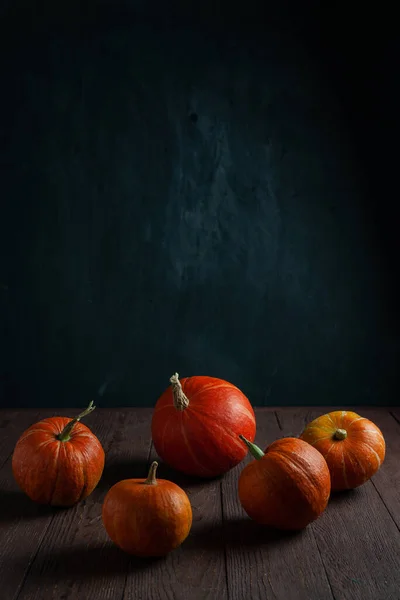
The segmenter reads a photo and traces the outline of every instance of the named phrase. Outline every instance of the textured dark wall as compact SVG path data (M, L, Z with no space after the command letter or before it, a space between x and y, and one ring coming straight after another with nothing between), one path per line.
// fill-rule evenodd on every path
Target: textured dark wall
M4 29L2 63L2 149L5 167L2 178L1 363L0 397L2 405L80 406L100 392L102 405L153 405L175 370L183 375L208 374L228 379L243 389L254 404L395 404L398 335L394 296L391 236L386 196L376 199L365 137L377 141L366 106L356 108L368 78L341 67L357 62L346 46L328 47L323 16L314 14L315 22L277 15L261 26L259 18L214 18L183 11L170 20L133 15L124 4L112 11L103 3L83 14L37 13L22 27L14 13ZM385 169L377 155L374 168Z

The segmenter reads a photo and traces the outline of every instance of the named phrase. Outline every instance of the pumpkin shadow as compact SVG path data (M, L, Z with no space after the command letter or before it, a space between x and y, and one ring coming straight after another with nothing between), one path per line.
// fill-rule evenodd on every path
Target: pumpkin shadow
M51 516L58 512L68 510L68 508L62 508L39 504L34 502L21 491L17 490L0 490L0 523L11 523L15 520L32 520L41 518Z
M169 466L157 456L152 454L149 460L137 459L116 460L109 464L106 463L102 477L97 487L101 489L108 489L117 482L126 479L147 477L150 465L155 459L158 463L157 474L157 479L165 479L173 482L184 489L206 486L222 481L223 475L212 478L204 478L187 475Z
M164 562L165 558L136 558L125 553L109 541L104 544L94 545L79 543L47 550L38 554L31 568L29 577L31 586L33 581L42 586L44 580L51 583L56 583L62 581L76 582L103 578L105 582L109 579L110 575L121 576L121 581L125 581L126 573L131 572L142 572Z
M133 458L133 459L116 460L108 464L106 462L102 476L98 484L97 488L104 491L110 489L113 485L122 480L147 477L147 475L149 464L146 460Z
M224 537L227 544L231 546L255 546L260 547L264 545L273 546L290 543L295 539L299 538L304 534L304 530L300 531L292 531L280 530L258 524L249 518L243 517L244 518L231 519L223 521Z
M332 492L330 497L328 506L343 506L355 501L358 501L363 492L359 487L355 489Z
M211 478L203 478L187 475L160 463L159 477L165 479L172 481L184 489L189 488L206 487L215 483L222 481L222 476Z
M261 526L250 519L245 517L239 518L235 519L228 519L220 523L199 525L193 528L191 533L185 544L186 545L207 550L215 550L225 546L232 548L254 547L261 548L264 546L269 547L280 545L289 544L294 540L304 535L304 531L281 531L265 526Z
M222 481L223 475L211 478L204 478L187 475L181 472L176 470L169 466L157 457L153 458L160 464L157 470L157 477L160 479L165 479L173 482L184 489L192 489L200 487L206 487L215 483Z

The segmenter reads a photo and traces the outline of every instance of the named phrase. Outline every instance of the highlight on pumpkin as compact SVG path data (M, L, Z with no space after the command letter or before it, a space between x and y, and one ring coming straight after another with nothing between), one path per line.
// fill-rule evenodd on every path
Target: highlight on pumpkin
M336 491L356 488L368 481L380 468L385 458L385 441L381 430L371 421L354 412L342 410L330 412L315 419L306 426L300 437L319 451L326 460L331 476L332 491Z
M95 408L92 401L87 408L75 418L57 417L50 417L30 426L19 438L14 449L12 460L12 468L14 477L21 490L31 499L37 503L65 507L72 506L90 495L96 487L102 475L105 461L105 454L100 442L87 426L80 422L82 418L88 416ZM68 444L68 453L59 451L62 444Z
M286 438L278 439L269 446L264 453L254 444L250 443L241 436L242 440L246 443L255 459L245 466L240 474L238 484L238 494L241 505L250 518L260 524L283 530L300 530L319 517L327 507L331 490L329 469L325 460L319 452L306 442L296 438Z
M102 510L102 518L105 529L109 537L121 550L132 555L140 557L151 557L164 556L182 544L189 534L192 523L192 508L188 497L184 490L174 483L163 479L156 479L157 461L152 462L146 479L129 479L118 482L109 490L104 500Z
M176 372L170 379L170 385L156 402L152 417L151 430L153 443L158 456L169 466L188 475L205 478L211 478L224 474L241 462L246 455L247 449L238 436L242 434L250 441L254 440L256 429L254 410L249 400L240 389L231 383L218 378L206 376L194 376L180 379Z

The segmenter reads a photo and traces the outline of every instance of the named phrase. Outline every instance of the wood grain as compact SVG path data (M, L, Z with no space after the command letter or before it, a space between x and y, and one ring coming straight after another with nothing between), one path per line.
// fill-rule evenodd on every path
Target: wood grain
M110 542L101 521L101 510L103 498L111 485L120 479L135 476L143 476L146 470L150 445L150 412L147 408L135 411L97 410L91 417L91 428L103 444L106 454L106 465L103 477L95 491L83 502L70 509L54 512L51 525L26 577L25 584L19 596L19 600L39 600L45 599L63 600L80 598L90 600L122 598L129 564L129 557L124 554ZM143 567L137 563L133 563L129 567L136 572Z
M400 408L394 407L389 409L390 413L396 421L400 424Z
M237 494L237 482L243 463L225 476L222 483L229 597L237 599L249 598L255 600L329 600L333 598L317 545L313 537L313 524L300 533L294 534L275 532L257 525L247 517L240 505ZM257 433L256 442L263 449L282 434L273 411L266 409L256 409ZM245 463L252 459L247 456Z
M0 456L0 462L3 466L0 470L0 565L2 593L3 598L13 598L18 592L22 585L31 563L44 537L53 517L53 510L33 503L21 492L13 477L11 455L18 438L28 427L43 418L57 414L67 416L77 414L71 409L64 409L60 410L46 409L42 411L34 410L8 411L1 411L1 421L4 431L2 437Z
M0 470L10 456L18 439L25 429L40 419L42 415L49 414L35 410L20 410L12 411L2 409L0 412Z
M360 414L372 420L381 430L385 438L386 446L386 453L385 460L382 466L371 480L400 532L400 424L388 411L370 407L359 410Z
M203 480L188 477L170 468L159 460L153 448L151 458L159 461L158 477L171 480L181 486L187 493L191 502L193 514L192 531L181 547L162 559L151 561L151 568L137 572L128 571L124 600L134 600L141 598L148 600L211 600L227 598L226 568L225 564L224 543L222 532L221 479Z
M370 481L354 491L333 494L327 509L322 517L315 523L313 530L334 595L336 600L398 600L400 587L400 536L396 525L382 501L374 484ZM283 433L289 431L300 433L307 422L331 410L329 407L308 409L277 409L277 414ZM381 485L386 480L386 484L398 493L395 482L390 483L395 456L382 466ZM358 408L357 412L366 416L373 416L373 412L366 409ZM389 454L395 446L390 443ZM397 465L400 458L397 453ZM388 424L386 417L381 417ZM396 432L391 428L391 435ZM375 413L376 421L380 420Z
M39 506L30 501L16 486L11 472L11 452L21 432L42 416L63 415L74 416L80 409L47 409L43 411L0 411L0 420L0 546L1 597L12 600L137 600L237 599L268 600L399 600L400 578L400 485L399 481L400 447L400 409L356 408L357 412L373 420L383 431L387 445L386 461L370 482L352 492L333 495L324 515L299 534L274 532L258 526L248 519L237 499L237 481L240 471L250 458L222 478L209 481L189 478L170 469L160 461L158 477L173 480L186 490L192 503L194 520L191 534L181 547L163 559L134 559L123 553L109 541L101 521L101 505L107 490L120 479L145 475L150 461L157 457L151 448L150 433L151 409L97 409L86 421L103 444L106 454L106 467L101 481L91 496L74 508L63 510ZM257 409L257 442L262 448L283 435L298 435L308 421L331 409L325 408L306 408Z

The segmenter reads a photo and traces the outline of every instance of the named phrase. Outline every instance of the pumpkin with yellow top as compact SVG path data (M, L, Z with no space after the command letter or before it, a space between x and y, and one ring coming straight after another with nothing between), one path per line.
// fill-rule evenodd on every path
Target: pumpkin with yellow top
M321 416L309 423L299 437L314 447L324 456L331 474L331 491L337 491L356 488L368 481L379 469L385 459L385 441L381 430L371 421L352 411L334 411Z

